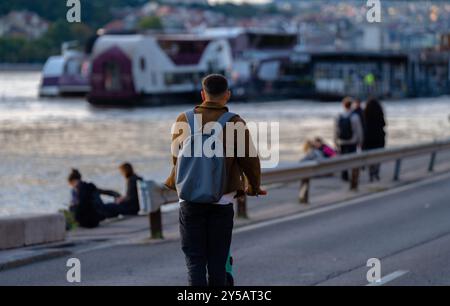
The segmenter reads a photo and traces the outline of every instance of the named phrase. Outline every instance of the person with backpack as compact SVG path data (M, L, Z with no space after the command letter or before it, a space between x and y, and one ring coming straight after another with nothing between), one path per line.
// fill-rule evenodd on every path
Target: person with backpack
M266 195L268 193L261 189L261 168L259 159L244 120L229 111L226 105L231 96L227 79L221 75L210 75L202 80L202 104L187 112L179 115L172 131L173 170L164 184L169 188L176 190L179 196L180 206L179 218L182 249L185 255L188 272L189 286L226 286L226 266L231 243L234 214L233 205L238 197L246 194L250 196ZM198 152L197 148L203 149L212 142L216 153L221 151L227 154L207 154L207 152ZM243 127L242 133L234 131L229 132L231 127ZM239 134L244 135L244 144L239 139ZM210 131L208 127L212 125L216 128Z
M359 150L357 149L362 147L363 143L364 134L361 120L357 114L353 112L352 108L353 102L352 98L347 97L343 100L342 104L344 111L337 117L335 127L335 143L341 155L356 153ZM349 176L348 171L342 171L342 178L345 182L349 180Z

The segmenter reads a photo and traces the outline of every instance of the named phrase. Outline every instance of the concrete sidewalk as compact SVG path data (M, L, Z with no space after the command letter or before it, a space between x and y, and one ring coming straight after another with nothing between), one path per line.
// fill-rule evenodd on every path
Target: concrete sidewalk
M382 181L375 183L369 183L367 171L361 173L359 190L355 192L349 190L349 184L341 181L339 174L329 177L312 180L310 194L310 205L299 204L298 197L300 183L293 183L274 186L269 186L269 196L258 198L250 198L248 202L248 209L249 219L236 219L235 226L239 227L253 223L281 217L363 196L368 194L387 190L430 177L440 173L450 172L450 152L438 155L434 173L427 172L429 157L424 157L408 159L403 162L401 176L398 182L393 182L394 163L385 163L382 168ZM43 245L0 252L0 271L2 270L70 254L77 254L116 245L132 243L148 243L157 244L164 241L150 240L148 216L139 216L106 221L98 229L77 229L68 233L65 242L61 243ZM165 241L178 239L178 210L176 204L163 207L163 227Z

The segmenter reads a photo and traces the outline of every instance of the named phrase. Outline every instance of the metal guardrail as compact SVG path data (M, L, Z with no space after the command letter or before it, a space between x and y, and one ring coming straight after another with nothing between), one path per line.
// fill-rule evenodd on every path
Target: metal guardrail
M350 181L350 188L357 191L359 182L359 169L365 167L375 164L379 164L395 161L393 180L397 182L400 178L401 166L403 159L421 156L430 154L430 159L428 167L429 172L434 171L436 157L439 152L450 150L450 140L440 141L419 145L408 146L397 148L383 149L342 156L322 161L305 162L294 167L282 167L268 170L263 172L262 177L262 184L266 186L281 183L286 183L298 181L301 182L300 188L299 199L300 203L307 204L309 201L309 192L310 180L319 177L347 170L352 169L352 173ZM149 213L151 236L153 238L162 238L162 225L161 206L165 204L174 203L178 201L176 192L168 189L162 184L152 181L147 181L140 184L140 199L143 213ZM246 198L238 199L237 216L247 218Z

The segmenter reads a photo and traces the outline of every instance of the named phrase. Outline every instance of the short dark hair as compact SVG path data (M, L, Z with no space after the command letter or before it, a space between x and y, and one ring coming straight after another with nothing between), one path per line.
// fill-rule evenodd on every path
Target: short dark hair
M135 175L135 173L133 167L130 163L127 162L122 164L118 167L124 172L126 178L130 178L131 176Z
M343 106L347 109L350 109L354 100L352 99L354 98L349 97L345 97L342 102Z
M67 179L69 183L70 182L71 182L75 180L81 180L82 178L82 176L80 172L76 169L71 169L71 171Z
M204 91L209 95L213 97L218 97L224 94L229 88L227 79L222 75L216 74L212 74L205 77L202 82L202 86Z

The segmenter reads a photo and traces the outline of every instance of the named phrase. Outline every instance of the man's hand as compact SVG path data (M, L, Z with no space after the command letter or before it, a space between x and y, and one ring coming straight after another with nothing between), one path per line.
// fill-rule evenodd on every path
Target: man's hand
M116 198L115 203L117 204L121 204L123 201L124 203L125 197L121 196L121 197Z
M246 193L249 196L265 196L269 193L267 191L260 188L259 188L257 192L256 192L250 188L247 188Z
M258 193L258 195L265 196L269 195L268 194L267 190L260 189Z

